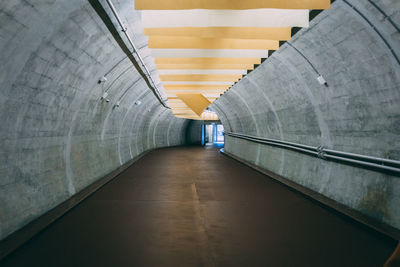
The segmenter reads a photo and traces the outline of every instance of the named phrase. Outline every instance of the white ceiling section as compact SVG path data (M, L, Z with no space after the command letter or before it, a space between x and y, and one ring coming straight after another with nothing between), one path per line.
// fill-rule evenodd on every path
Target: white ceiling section
M151 49L151 53L153 57L157 58L162 57L170 58L181 57L198 57L213 58L217 57L226 58L264 58L268 57L268 50L244 49Z
M136 9L142 11L142 22L145 34L149 36L149 45L150 55L154 57L158 73L173 112L177 116L192 119L216 118L213 116L199 116L199 110L204 109L239 80L261 62L261 58L268 58L269 50L279 50L279 41L286 41L291 39L291 27L309 27L309 9L323 9L330 8L330 0L135 0Z
M204 70L188 69L162 69L157 71L160 75L173 74L245 74L247 73L247 69L239 70L234 69L230 70L231 69L227 70L209 69Z
M303 10L271 9L234 10L205 10L197 9L195 10L146 10L142 11L142 22L144 28L158 28L181 27L295 27L308 27L309 23L309 10Z
M193 85L233 85L234 83L235 82L215 81L164 81L163 84L166 85L170 85L175 84L180 85L178 84Z

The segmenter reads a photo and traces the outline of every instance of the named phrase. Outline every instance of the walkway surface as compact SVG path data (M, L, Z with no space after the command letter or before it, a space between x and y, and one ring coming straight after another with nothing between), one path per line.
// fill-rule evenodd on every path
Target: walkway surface
M12 254L0 265L5 266L172 266L349 266L381 266L394 250L394 244L376 234L353 223L265 176L237 162L218 153L217 149L206 149L199 147L184 147L157 150L150 153Z

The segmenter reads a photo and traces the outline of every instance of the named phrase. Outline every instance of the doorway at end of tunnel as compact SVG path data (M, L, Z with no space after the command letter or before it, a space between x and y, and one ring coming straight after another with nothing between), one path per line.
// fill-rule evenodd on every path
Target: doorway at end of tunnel
M202 145L208 147L224 147L224 128L222 124L211 123L209 124L203 124L202 127Z

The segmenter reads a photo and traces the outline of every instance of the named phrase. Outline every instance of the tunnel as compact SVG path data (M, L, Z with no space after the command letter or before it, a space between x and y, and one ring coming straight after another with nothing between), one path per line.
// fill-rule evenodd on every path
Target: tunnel
M0 266L376 266L400 266L400 71L400 1L396 0L184 0L7 0L0 3Z

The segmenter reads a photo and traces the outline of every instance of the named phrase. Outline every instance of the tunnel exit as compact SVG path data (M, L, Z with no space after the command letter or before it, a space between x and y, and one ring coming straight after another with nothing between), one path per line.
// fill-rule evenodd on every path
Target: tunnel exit
M224 145L224 128L222 124L210 123L212 124L203 124L202 127L202 145L204 146L208 146L223 147Z

